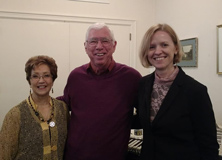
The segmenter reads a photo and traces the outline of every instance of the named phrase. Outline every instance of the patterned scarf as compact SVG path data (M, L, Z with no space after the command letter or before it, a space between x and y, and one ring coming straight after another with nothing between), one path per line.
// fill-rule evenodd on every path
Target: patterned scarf
M156 116L166 95L167 94L169 89L177 75L179 71L179 69L176 65L175 68L172 74L167 78L161 78L155 73L155 79L154 81L153 88L151 96L151 100L150 117L150 121L152 122Z

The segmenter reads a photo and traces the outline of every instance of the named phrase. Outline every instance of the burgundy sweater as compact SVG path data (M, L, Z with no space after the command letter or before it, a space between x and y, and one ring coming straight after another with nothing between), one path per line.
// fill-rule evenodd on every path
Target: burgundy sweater
M138 84L141 75L135 69L115 62L115 65L111 71L102 75L96 75L89 69L87 64L77 68L72 71L69 76L66 87L65 87L63 96L59 98L67 103L71 111L71 119L68 133L68 137L66 146L65 159L68 160L124 160L126 155L130 131L130 125L133 108L137 92Z

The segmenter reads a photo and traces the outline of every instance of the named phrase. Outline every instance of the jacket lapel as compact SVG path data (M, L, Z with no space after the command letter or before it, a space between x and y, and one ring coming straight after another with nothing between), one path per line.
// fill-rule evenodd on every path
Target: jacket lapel
M145 110L147 117L146 115L148 123L150 124L150 114L151 100L151 96L154 80L154 74L153 72L150 76L145 79L145 84L143 86L147 87L143 89L145 90L145 91L143 95L143 103L141 104L144 104L143 109L144 107L144 112Z

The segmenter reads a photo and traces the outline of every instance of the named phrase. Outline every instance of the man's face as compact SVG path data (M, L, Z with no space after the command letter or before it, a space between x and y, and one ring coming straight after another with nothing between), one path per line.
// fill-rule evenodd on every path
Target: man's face
M116 46L116 41L113 41L111 38L109 30L106 28L102 28L100 29L92 29L89 33L88 38L84 45L85 45L85 50L89 57L93 68L104 68L108 67L111 62L112 58L112 54L114 53Z

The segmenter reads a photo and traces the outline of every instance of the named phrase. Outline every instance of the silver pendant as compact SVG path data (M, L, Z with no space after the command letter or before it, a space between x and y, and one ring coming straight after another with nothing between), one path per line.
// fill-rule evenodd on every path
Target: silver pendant
M49 124L50 127L54 127L55 126L55 122L53 121L52 120Z

